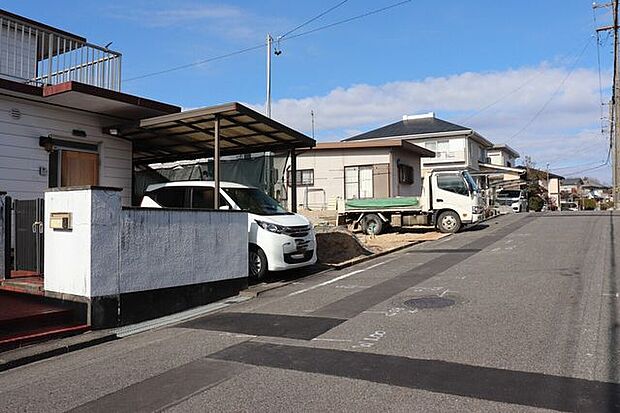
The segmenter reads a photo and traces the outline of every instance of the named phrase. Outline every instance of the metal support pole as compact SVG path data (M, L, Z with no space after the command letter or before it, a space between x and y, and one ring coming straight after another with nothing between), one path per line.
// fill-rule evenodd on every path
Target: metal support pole
M291 187L291 212L296 213L297 211L297 172L296 157L296 153L295 149L290 149L291 171L290 177Z
M214 174L213 172L214 180L214 209L217 210L219 209L220 179L220 118L216 114L214 122Z
M271 55L273 39L271 35L268 33L266 42L267 46L267 73L266 96L266 116L271 118Z
M618 143L620 135L620 130L619 126L620 118L620 105L618 101L620 94L620 48L618 36L618 9L619 5L618 0L613 0L613 19L614 41L614 66L613 89L612 97L613 111L613 148L613 164L612 168L613 186L613 192L614 210L620 210L620 171L619 156L620 147Z

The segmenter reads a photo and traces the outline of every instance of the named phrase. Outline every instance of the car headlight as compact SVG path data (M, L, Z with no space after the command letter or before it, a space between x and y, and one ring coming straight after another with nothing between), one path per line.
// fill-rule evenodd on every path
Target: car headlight
M286 227L279 225L262 221L256 219L256 223L262 228L270 232L281 234L285 231Z

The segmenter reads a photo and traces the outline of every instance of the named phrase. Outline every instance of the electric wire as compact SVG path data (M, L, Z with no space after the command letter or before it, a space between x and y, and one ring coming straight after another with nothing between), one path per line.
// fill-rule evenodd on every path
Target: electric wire
M545 110L551 102L558 94L568 79L572 74L576 68L577 64L578 63L590 44L593 37L590 37L573 63L569 71L549 98L527 123L520 129L515 133L508 139L512 139L519 135L530 127L535 121Z
M326 10L314 17L308 20L292 29L285 33L277 37L280 41L281 40L290 34L324 16L337 8L341 6L349 0L344 0Z
M145 74L124 79L123 83L147 78L198 66L250 52L265 47L265 42L224 54L169 68ZM413 0L405 0L361 14L304 32L288 36L280 41L285 41L304 36L320 31L357 20L386 11L393 8L403 5Z

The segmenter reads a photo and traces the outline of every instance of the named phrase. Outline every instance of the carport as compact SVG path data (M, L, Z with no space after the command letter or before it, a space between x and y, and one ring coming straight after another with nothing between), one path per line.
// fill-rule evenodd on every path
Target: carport
M215 193L219 193L220 183L220 156L245 154L261 152L288 152L291 160L291 176L296 177L296 149L315 147L315 140L297 131L261 114L238 102L224 104L150 118L105 129L106 133L124 138L133 143L133 162L135 166L156 163L212 157L214 161L214 179ZM296 212L296 194L297 184L296 179L291 179L292 194L291 199L292 211ZM214 209L219 209L219 196L214 198Z

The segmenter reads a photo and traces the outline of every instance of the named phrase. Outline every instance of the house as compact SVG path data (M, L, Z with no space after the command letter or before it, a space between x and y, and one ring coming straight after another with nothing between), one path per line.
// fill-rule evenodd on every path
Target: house
M78 313L80 322L93 327L107 327L141 321L236 294L247 284L248 258L248 212L219 209L219 197L213 197L213 207L199 210L131 208L134 170L148 168L149 164L210 157L216 189L221 179L221 157L260 152L289 152L294 176L296 151L314 146L314 140L237 102L184 111L177 106L121 92L121 54L90 43L82 37L0 9L0 248L0 300L6 290L34 293Z
M516 167L516 160L521 156L518 152L506 144L494 144L491 148L487 150L487 162L493 165L497 165L505 167Z
M425 157L421 159L423 172L435 169L466 169L473 172L480 171L480 163L485 163L487 159L487 150L493 147L492 143L471 128L455 124L438 118L431 112L426 114L416 115L404 115L402 120L343 140L345 142L392 140L405 140L435 153L435 157Z
M581 178L566 178L561 181L560 186L560 190L564 198L568 198L574 196L581 196L581 188L584 183Z
M381 140L367 140L318 143L314 148L301 152L297 157L297 172L296 179L298 204L308 209L324 210L335 209L336 199L377 198L421 195L422 183L421 158L431 159L434 152L405 140L379 139ZM288 171L286 178L288 187L291 187L291 175Z
M123 189L122 196L124 206L131 204L132 182L132 143L125 139L103 133L105 127L160 115L181 112L180 107L120 92L121 54L93 44L83 37L0 10L0 43L4 48L0 63L0 188L15 199L26 200L41 198L48 188L83 185L111 186Z

